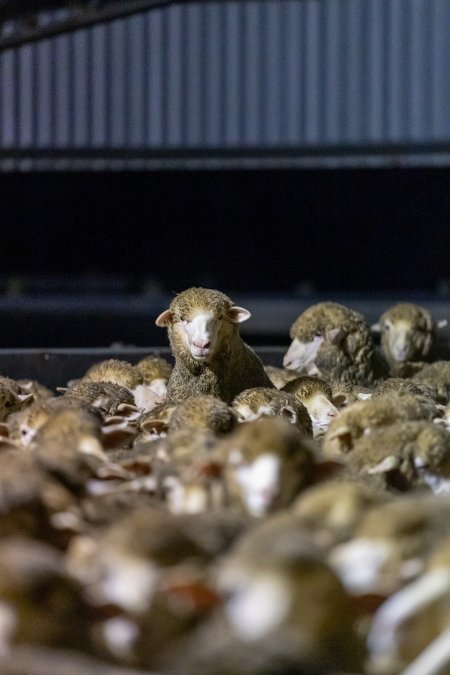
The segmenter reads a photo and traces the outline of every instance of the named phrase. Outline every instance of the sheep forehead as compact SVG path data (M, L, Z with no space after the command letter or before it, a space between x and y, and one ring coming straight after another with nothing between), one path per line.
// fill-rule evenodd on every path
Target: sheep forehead
M176 313L191 315L196 312L211 312L215 315L219 314L232 305L231 300L224 294L216 290L199 288L191 288L177 295L171 304L170 309Z
M210 311L205 311L200 309L198 310L194 310L190 312L186 319L191 325L199 330L203 330L210 326L216 322L218 317L214 315L214 313Z
M385 312L382 316L383 323L387 319L396 324L401 321L403 321L408 324L408 326L416 328L420 327L424 328L432 323L432 318L430 313L424 308L413 304L403 303L393 307Z
M332 410L337 412L337 409L327 396L324 393L318 392L312 395L307 402L310 408L317 410Z
M332 394L332 390L330 385L325 381L318 378L310 378L301 383L295 392L298 398L312 402L315 398L321 396L331 400Z
M337 303L327 302L319 303L308 308L297 318L291 328L291 338L296 337L301 340L310 340L315 331L321 331L341 325L345 321L355 323L355 327L364 318L358 312Z

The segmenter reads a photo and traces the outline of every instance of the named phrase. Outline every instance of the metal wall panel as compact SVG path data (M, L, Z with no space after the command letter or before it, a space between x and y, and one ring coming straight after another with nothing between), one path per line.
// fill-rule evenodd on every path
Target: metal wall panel
M247 2L221 0L169 6L0 53L0 168L145 168L153 166L257 166L297 164L327 166L398 163L450 163L450 39L450 2L446 0L252 0Z

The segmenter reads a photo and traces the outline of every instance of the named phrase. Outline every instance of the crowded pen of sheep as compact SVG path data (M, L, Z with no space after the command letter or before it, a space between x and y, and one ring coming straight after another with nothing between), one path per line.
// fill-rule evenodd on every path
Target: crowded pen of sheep
M134 364L114 358L94 364L87 372L53 390L36 381L0 376L0 434L2 470L0 474L0 672L5 675L153 675L443 675L450 672L450 349L440 334L444 317L434 317L422 307L404 303L387 310L373 327L355 310L330 301L307 308L293 323L282 366L264 362L240 336L239 325L251 315L219 290L191 288L176 295L168 308L154 319L173 350L170 361L152 353Z

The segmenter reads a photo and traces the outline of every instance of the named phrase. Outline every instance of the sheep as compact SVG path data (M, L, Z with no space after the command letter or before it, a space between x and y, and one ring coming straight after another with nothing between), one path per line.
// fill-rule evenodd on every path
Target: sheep
M31 403L34 398L33 394L26 390L24 391L20 385L13 379L5 376L0 376L0 422L5 421L11 413L19 411Z
M151 410L157 405L163 402L163 399L152 389L151 385L144 384L144 376L138 368L125 360L115 359L109 359L94 364L88 370L81 379L83 383L88 382L97 382L112 383L127 388L133 394L135 403L140 409L146 412Z
M377 384L370 396L374 399L387 394L394 393L403 394L407 393L418 396L422 396L436 402L437 403L438 396L430 387L422 383L400 377L391 377Z
M218 611L207 626L188 647L186 669L182 668L183 672L252 675L263 673L312 673L322 675L333 672L362 672L364 651L361 637L357 635L355 617L350 598L337 576L323 560L314 545L288 513L275 514L242 535L227 555L220 561L216 571L217 587L223 599Z
M119 414L124 417L137 417L140 413L139 409L136 407L134 397L128 388L111 382L105 382L89 380L83 380L73 385L64 393L63 398L66 400L70 398L80 399L87 402L93 406L99 408L104 414L113 415Z
M36 644L89 650L93 648L92 621L92 608L84 596L82 586L65 571L62 553L47 543L12 536L3 539L0 554L0 582L2 630L1 647L8 652L11 644ZM5 633L5 608L10 608L13 618L7 641ZM30 662L24 672L38 672ZM16 668L5 670L1 668L2 673L12 672ZM77 630L72 629L76 622Z
M170 419L176 407L175 405L163 404L155 407L153 410L143 414L137 419L138 432L133 444L137 444L148 441L151 441L165 436L168 432Z
M308 369L308 374L317 374L325 378L367 386L386 377L388 372L387 365L375 345L368 325L361 314L349 308L334 302L322 302L311 306L298 316L290 330L291 344L283 359L283 366L291 370Z
M333 401L333 397L331 385L326 381L320 378L307 376L301 376L292 380L283 387L282 391L292 393L306 408L316 431L322 431L326 429L331 421L338 415L338 410Z
M61 402L56 399L50 399L32 403L31 405L20 411L13 413L9 416L7 421L8 437L11 441L22 447L27 447L40 427L47 422L49 418L55 411L55 407L60 406Z
M351 403L362 400L367 400L371 398L374 390L372 386L368 387L350 383L344 383L330 379L330 383L332 390L333 401L339 409L349 405ZM381 380L378 384L382 383L385 380Z
M284 419L277 417L264 417L252 422L243 422L222 441L218 451L223 457L225 479L231 503L253 516L261 517L272 511L285 507L291 503L300 490L312 482L315 470L314 456L315 450L312 440L300 433Z
M70 409L83 410L96 418L101 423L105 422L105 417L104 412L99 408L92 405L87 401L75 396L65 395L63 396L44 399L35 401L23 409L9 415L4 427L3 432L8 438L13 443L20 447L27 447L33 439L37 431L57 412Z
M52 398L56 395L53 391L36 380L26 379L17 379L16 381L19 386L21 390L24 394L28 393L33 395L33 400L35 401L48 399Z
M127 388L131 390L137 385L143 383L143 377L139 370L134 366L126 361L118 359L108 359L93 364L86 372L81 379L84 381L105 382L111 382Z
M338 476L337 478L316 484L306 488L292 504L290 511L303 528L310 533L316 545L323 550L328 550L337 544L350 539L354 531L364 515L369 509L378 504L385 503L394 497L385 491L359 481Z
M430 490L438 494L450 491L450 435L444 427L425 421L407 421L392 424L386 427L375 429L368 435L359 437L348 456L347 471L352 475L364 477L381 488L385 487L397 491L404 491L412 488Z
M298 430L307 435L312 435L312 427L310 418L306 407L292 394L283 391L261 387L254 387L256 388L246 389L234 398L232 404L238 415L240 421L251 421L257 419L262 416L276 415L284 418L295 426Z
M200 396L193 396L178 404L174 409L168 424L168 431L171 432L175 430L186 429L208 429L219 436L227 433L232 430L237 423L237 416L234 410L222 400L210 395L202 395Z
M389 665L390 672L402 672L411 675L430 675L447 672L450 661L449 601L450 597L450 537L447 535L431 554L425 565L425 571L416 579L389 597L376 612L372 620L367 640L370 656L370 667L375 673Z
M135 365L143 377L143 384L148 386L155 394L164 401L167 393L167 383L173 366L164 358L152 355L150 355L138 361Z
M110 601L134 615L139 615L148 610L155 592L158 577L165 577L168 582L172 573L187 560L186 571L191 567L194 574L212 558L228 548L231 544L247 527L246 519L236 514L222 513L185 514L175 515L156 507L138 506L121 516L99 535L76 538L72 543L67 556L68 569L77 578L88 585L90 597L97 600Z
M356 441L365 434L371 433L376 428L389 425L395 422L413 420L425 420L432 421L437 415L436 406L433 401L423 397L419 397L408 394L400 395L395 393L364 401L358 401L341 410L338 416L330 425L323 440L322 450L325 457L337 457L351 451Z
M427 365L414 375L412 379L414 383L425 385L433 391L439 403L446 405L450 402L450 361L445 361L439 360Z
M63 408L53 413L48 419L38 430L29 445L30 449L45 461L46 466L64 466L66 462L71 463L76 454L90 455L102 461L107 459L101 440L101 422L97 417L81 409L69 408Z
M429 311L425 308L413 303L399 303L387 309L381 316L378 323L372 325L372 330L381 333L381 346L384 354L390 365L395 367L406 362L427 362L435 359L437 352L437 330L447 324L446 320L436 322Z
M450 535L450 500L446 494L438 497L424 493L414 493L399 496L382 504L376 505L365 512L355 531L351 540L335 547L328 557L328 561L337 572L347 588L353 593L380 593L386 597L417 577L422 573L427 559L433 552L443 537Z
M245 389L256 386L274 387L264 370L262 362L252 349L244 342L239 334L238 324L250 318L250 311L234 305L229 297L217 290L193 287L178 294L172 301L168 309L161 313L156 320L156 326L167 327L170 344L175 361L167 386L167 403L179 403L193 395L210 394L230 403L236 395Z

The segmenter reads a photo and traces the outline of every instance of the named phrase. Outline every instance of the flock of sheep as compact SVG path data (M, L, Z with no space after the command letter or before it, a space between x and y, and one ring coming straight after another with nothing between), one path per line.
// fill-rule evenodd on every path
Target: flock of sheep
M439 337L440 323L424 308L407 302L388 309L372 327L358 311L326 301L309 307L294 321L282 368L264 363L242 339L238 328L251 314L216 289L190 288L177 295L155 323L167 329L174 362L150 355L135 364L113 359L94 364L82 377L51 391L38 382L0 377L0 530L0 672L4 675L171 675L443 675L450 672L450 349Z

